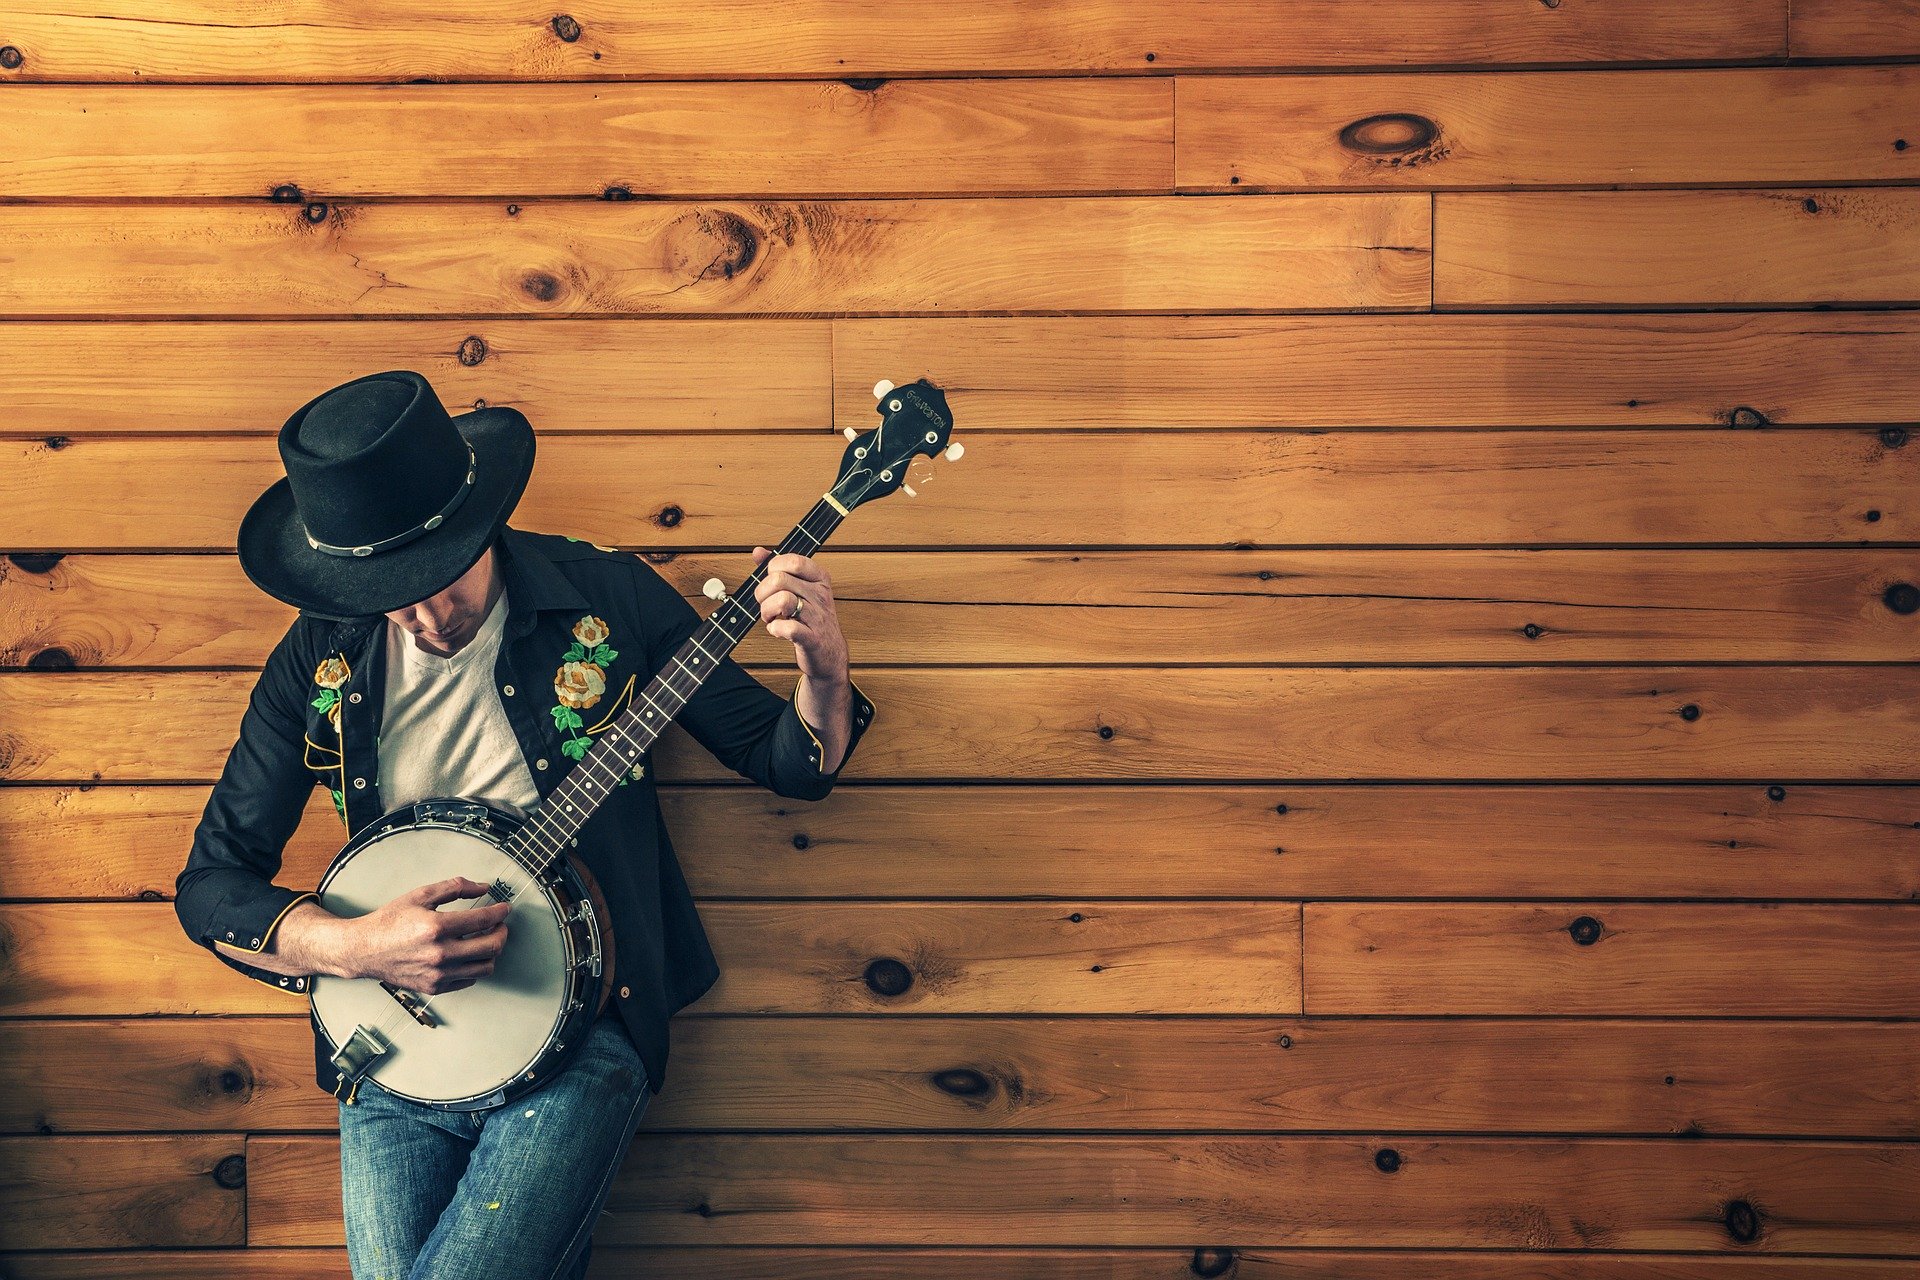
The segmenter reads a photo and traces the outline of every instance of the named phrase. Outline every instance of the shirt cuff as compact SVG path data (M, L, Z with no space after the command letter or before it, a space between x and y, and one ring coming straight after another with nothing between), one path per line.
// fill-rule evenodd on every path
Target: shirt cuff
M236 957L227 947L246 952L262 952L270 942L274 931L293 906L302 901L320 899L316 891L301 892L277 885L269 885L243 902L227 902L215 916L215 921L203 943L221 961L237 971L266 985L293 992L304 992L309 984L308 976L290 976L248 964Z
M851 722L849 739L839 764L830 774L820 769L825 753L823 744L813 729L799 712L797 705L798 682L789 698L790 719L803 736L794 746L797 754L811 766L811 774L818 779L837 779L874 717L874 706L849 676Z

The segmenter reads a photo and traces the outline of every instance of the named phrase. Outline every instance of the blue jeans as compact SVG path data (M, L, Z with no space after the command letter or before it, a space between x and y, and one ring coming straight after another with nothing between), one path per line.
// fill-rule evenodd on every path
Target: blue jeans
M585 1274L595 1225L651 1095L638 1053L611 1003L562 1070L543 1085L502 1106L474 1112L446 1112L399 1098L365 1077L352 1104L338 1103L343 1201L350 1266L354 1280L576 1280Z

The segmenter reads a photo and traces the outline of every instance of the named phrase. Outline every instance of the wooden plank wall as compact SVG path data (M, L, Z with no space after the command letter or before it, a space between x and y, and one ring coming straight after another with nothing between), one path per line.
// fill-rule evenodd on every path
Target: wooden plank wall
M1920 360L1920 3L1884 0L1221 0L1203 5L1104 0L718 0L537 16L483 0L449 11L15 4L0 22L0 364L0 1019L0 1273L45 1277L344 1276L333 1100L313 1089L304 1006L232 976L183 938L166 898L260 662L290 614L246 585L230 553L239 514L278 470L273 431L318 389L384 367L426 371L453 409L512 402L543 436L520 523L644 551L692 597L818 494L879 378L943 383L970 451L922 492L858 511L827 558L876 724L833 797L810 808L739 785L680 737L663 751L666 804L726 976L675 1024L675 1060L598 1227L595 1276L1164 1280L1190 1276L1847 1280L1920 1276ZM339 839L324 796L290 848L283 883L311 886ZM792 664L762 635L742 655L784 693ZM893 961L904 991L864 980L873 961Z

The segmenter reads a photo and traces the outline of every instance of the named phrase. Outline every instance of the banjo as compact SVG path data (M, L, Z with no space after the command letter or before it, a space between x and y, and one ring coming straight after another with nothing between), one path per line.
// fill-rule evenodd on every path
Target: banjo
M433 798L396 809L367 824L335 856L317 887L320 906L343 919L367 914L423 883L462 876L488 886L475 900L446 909L468 910L511 901L509 938L489 974L462 988L427 996L378 978L315 975L308 990L314 1018L330 1044L348 1103L368 1076L399 1097L442 1110L468 1111L500 1105L534 1089L561 1070L606 1002L614 978L608 911L590 872L573 852L580 829L719 664L755 627L760 612L752 594L765 573L765 561L731 594L716 577L704 589L719 604L538 805L521 818L469 797ZM919 456L960 458L943 392L923 379L904 387L878 382L880 425L863 435L850 426L836 481L774 551L812 554L855 507L906 486L906 467Z

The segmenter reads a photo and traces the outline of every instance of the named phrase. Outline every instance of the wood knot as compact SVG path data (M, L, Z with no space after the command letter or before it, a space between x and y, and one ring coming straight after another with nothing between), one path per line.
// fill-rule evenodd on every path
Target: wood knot
M1725 413L1725 419L1730 426L1738 428L1755 428L1769 425L1769 418L1763 412L1748 406L1738 406Z
M1682 719L1691 722L1697 720L1701 714L1700 708L1695 704L1689 703L1680 708L1679 713Z
M246 1161L244 1156L236 1154L225 1157L218 1162L212 1171L212 1176L218 1185L225 1189L236 1190L246 1186Z
M795 833L792 838L792 845L797 850L804 850L810 847L811 842L809 836L804 833Z
M682 522L684 515L683 510L676 505L671 504L662 508L655 518L655 522L665 528L675 528Z
M545 303L552 302L559 297L562 290L561 281L551 273L542 271L530 271L521 279L521 288L525 294L537 301Z
M1568 928L1569 934L1578 945L1589 946L1596 942L1602 934L1603 924L1593 917L1584 915L1572 922Z
M869 989L877 995L892 998L903 994L912 987L913 975L909 967L895 958L879 958L870 962L863 974L864 980Z
M462 341L457 350L457 360L463 367L476 367L484 361L488 354L487 344L484 339L476 335L470 335Z
M1402 1159L1398 1151L1390 1148L1384 1148L1377 1152L1374 1158L1375 1167L1384 1173L1394 1173L1401 1167Z
M932 1073L930 1079L935 1088L957 1097L976 1098L992 1095L993 1087L991 1079L980 1070L969 1068L950 1068Z
M328 217L329 207L325 202L309 202L303 210L303 215L308 223L316 225L325 221Z
M1226 1275L1234 1269L1236 1257L1235 1251L1230 1248L1203 1248L1195 1248L1189 1264L1190 1271L1196 1276L1210 1278Z
M76 665L74 657L68 650L54 645L31 655L26 665L30 670L72 670Z
M571 15L561 14L551 19L549 24L550 28L559 39L567 43L577 42L582 32L580 24Z
M1758 1210L1746 1199L1736 1199L1727 1203L1723 1211L1723 1221L1728 1234L1734 1241L1743 1244L1753 1243L1759 1238L1762 1228L1762 1218Z
M301 203L305 197L297 185L289 183L279 185L273 188L270 196L271 202L294 204Z
M862 78L858 79L843 79L843 82L851 88L863 92L873 92L888 82L884 78Z
M1769 799L1773 801L1778 802L1785 798L1786 792L1784 788L1776 784L1769 787L1767 793Z
M678 218L667 230L668 260L671 272L689 283L713 280L729 280L752 265L760 252L760 233L744 218L729 210L698 209Z
M7 559L14 565L26 573L40 575L48 574L64 557L65 553L57 552L37 553L20 552L8 554Z
M1879 433L1879 438L1882 444L1890 448L1902 448L1908 441L1908 432L1904 427L1896 426L1882 427Z
M24 57L21 51L16 47L11 45L0 46L0 67L10 70L18 69L23 63Z
M1912 584L1902 582L1889 585L1883 594L1883 601L1886 607L1897 614L1910 615L1920 608L1920 590Z
M1381 113L1350 123L1340 131L1339 142L1345 148L1356 153L1371 156L1401 156L1426 151L1433 147L1439 136L1438 126L1429 118L1409 113Z

